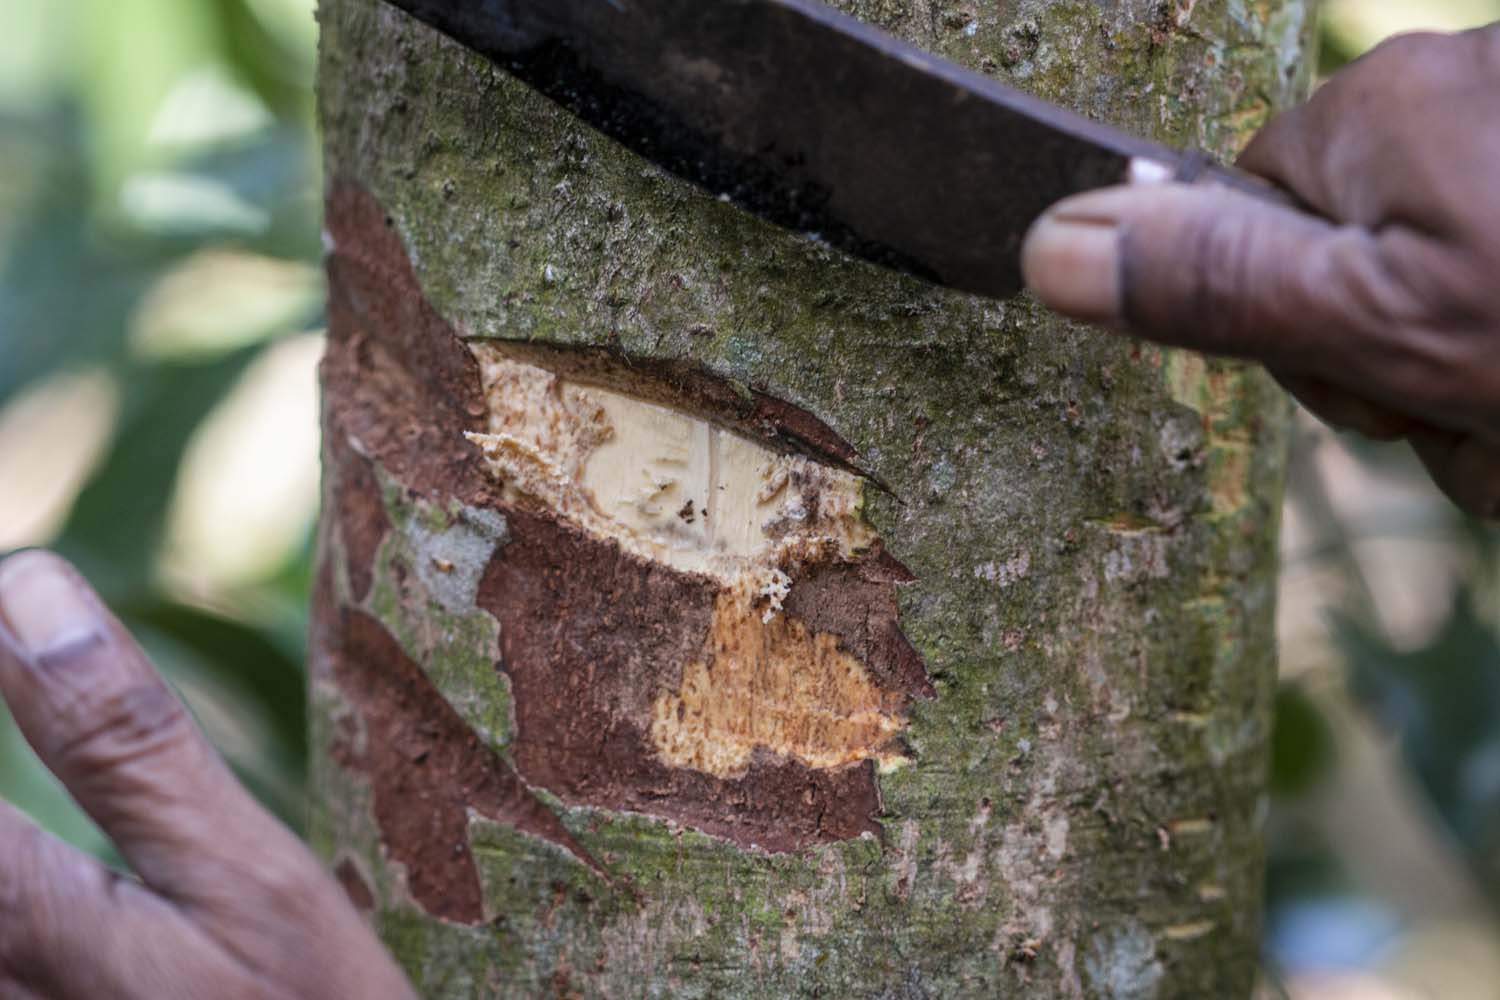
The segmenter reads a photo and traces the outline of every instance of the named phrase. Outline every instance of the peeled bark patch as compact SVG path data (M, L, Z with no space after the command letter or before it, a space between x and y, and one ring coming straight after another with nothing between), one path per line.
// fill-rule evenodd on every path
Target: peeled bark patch
M875 767L898 767L907 757L899 739L910 698L931 693L919 661L897 627L894 585L901 578L861 513L863 481L846 468L785 452L695 414L532 363L499 344L476 344L489 412L486 429L466 436L479 447L509 509L513 541L498 551L481 591L481 603L501 620L502 655L517 703L517 766L525 778L573 802L663 815L765 850L783 850L878 831ZM850 587L833 586L818 628L787 612L785 602L802 584L837 568ZM886 642L866 641L872 626Z
M327 262L329 338L320 374L325 396L324 435L334 460L354 447L341 439L358 442L357 454L404 484L434 499L458 498L484 507L484 479L476 467L477 450L463 438L462 430L474 427L484 414L476 364L453 329L427 303L397 233L379 203L358 185L335 181L327 198L326 223L331 249ZM362 499L344 500L345 491L364 494L379 490L374 476L337 486L336 499L341 507L364 504Z
M362 610L343 609L336 683L375 740L423 733L429 757L378 747L342 759L373 782L377 823L390 856L407 864L412 895L432 913L456 920L478 920L481 899L460 818L471 807L588 858L531 792L545 790L566 803L663 817L748 846L779 852L880 832L877 769L902 765L909 702L932 694L924 667L897 624L896 586L912 578L884 549L862 513L866 482L853 468L854 450L814 415L684 363L656 365L588 349L467 340L426 303L398 235L378 203L355 186L335 182L329 201L330 340L322 375L329 399L325 431L350 593ZM444 671L412 660L383 623L369 569L396 515L381 508L382 485L441 508L454 502L503 517L507 529L481 577L474 604L500 621L500 664L510 688L515 730L498 752L469 730L432 680Z
M870 549L876 537L861 515L863 483L855 473L799 455L786 454L695 414L559 374L546 367L512 357L506 345L480 341L472 349L480 364L488 412L486 432L464 435L481 448L488 467L507 490L508 499L529 498L595 536L612 540L626 551L682 571L705 575L727 584L749 579L772 596L787 566L853 559Z
M757 750L764 748L817 768L832 768L866 759L894 765L905 759L893 737L904 727L902 691L884 691L875 685L860 661L839 648L837 638L827 633L812 633L803 623L778 614L765 619L754 607L753 595L727 588L716 596L707 655L688 664L676 690L663 691L654 701L650 740L664 762L720 775L742 774Z

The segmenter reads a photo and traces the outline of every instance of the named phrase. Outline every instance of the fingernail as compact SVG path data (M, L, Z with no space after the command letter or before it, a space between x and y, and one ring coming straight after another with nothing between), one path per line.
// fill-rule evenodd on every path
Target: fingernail
M1058 311L1085 320L1104 323L1118 322L1121 316L1118 228L1111 222L1068 218L1050 212L1036 222L1029 233L1022 251L1022 267L1027 285L1045 303Z
M0 565L0 616L23 651L39 662L99 640L103 632L95 608L59 557L43 551L29 551L13 556Z

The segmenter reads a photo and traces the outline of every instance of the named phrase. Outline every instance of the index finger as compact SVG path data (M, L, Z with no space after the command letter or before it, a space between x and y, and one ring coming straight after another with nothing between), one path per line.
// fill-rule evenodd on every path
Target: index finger
M54 554L33 550L0 562L0 690L22 732L42 760L115 843L124 858L151 888L175 900L207 902L222 892L242 892L247 859L265 855L281 844L298 853L301 844L246 793L138 646L72 568Z

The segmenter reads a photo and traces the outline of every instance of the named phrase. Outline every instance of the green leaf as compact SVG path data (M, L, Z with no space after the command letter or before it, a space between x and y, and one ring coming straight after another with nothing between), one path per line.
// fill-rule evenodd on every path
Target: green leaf
M299 832L306 823L305 775L306 771L305 698L298 658L272 640L268 631L165 600L120 605L121 620L136 634L161 671L175 686L239 778L261 802Z
M41 826L62 839L110 863L118 863L118 858L110 842L74 801L60 783L39 761L26 743L9 715L0 703L0 797L25 813Z
M1334 741L1331 729L1316 704L1294 685L1284 683L1278 690L1275 701L1275 725L1272 745L1271 790L1274 795L1293 796L1306 792L1326 773L1334 758Z
M1454 599L1449 618L1429 645L1412 651L1399 651L1350 618L1335 619L1335 637L1351 669L1351 682L1355 695L1397 734L1405 758L1434 809L1465 850L1467 857L1494 894L1500 899L1500 643L1493 628L1476 614L1470 591L1462 588Z
M46 164L38 188L31 193L30 209L10 236L16 248L0 267L0 406L22 385L65 368L118 360L123 354L128 318L161 263L150 254L116 247L109 236L96 230L88 220L93 191L83 164L77 122L67 109L59 109L36 126L37 151Z
M311 114L310 95L315 59L312 47L302 38L290 37L289 25L267 24L247 0L210 0L220 22L227 61L269 107L286 119L299 119Z
M129 366L122 371L123 410L112 447L78 497L55 548L74 561L107 599L117 601L149 591L155 557L184 451L197 425L228 391L256 352L247 349L205 362L189 363L177 362Z
M299 772L307 754L305 690L301 645L288 648L266 630L201 609L164 599L149 598L120 604L116 612L129 623L148 628L171 639L194 655L194 670L242 696L250 708L264 716L280 751Z

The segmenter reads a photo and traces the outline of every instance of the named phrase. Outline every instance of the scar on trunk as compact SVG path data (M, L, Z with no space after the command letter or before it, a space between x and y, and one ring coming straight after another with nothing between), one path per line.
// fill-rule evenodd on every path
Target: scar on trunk
M901 766L909 756L900 738L911 699L932 694L924 668L896 624L895 585L911 576L886 554L862 511L865 481L844 462L822 461L749 436L739 428L600 383L600 371L545 367L505 342L473 342L489 409L486 427L465 436L478 446L507 506L530 516L511 519L513 542L496 553L480 602L500 619L503 662L517 698L517 765L524 778L572 801L664 815L766 850L785 850L879 830L875 770Z
M481 889L468 838L468 810L561 845L590 866L602 871L551 811L537 801L507 763L475 734L377 620L357 610L342 611L341 645L332 652L333 675L358 714L362 738L345 738L333 751L346 766L356 767L368 776L374 796L374 810L388 856L405 866L408 892L427 912L452 921L474 924L484 919Z
M339 496L376 490L364 462L434 503L457 501L504 515L509 533L483 573L476 603L500 621L501 662L511 688L516 729L490 780L497 787L545 790L565 804L663 817L749 847L778 852L880 832L877 771L900 766L911 756L902 739L912 701L933 696L923 663L897 624L897 588L913 577L890 556L863 514L868 478L860 474L854 449L814 414L680 359L629 358L604 349L465 338L427 303L392 220L365 190L339 180L329 192L329 347L322 371L330 430L359 442L358 455L333 455L349 472L334 477L334 502L358 556L377 532L370 501ZM347 666L338 686L356 702L359 686L389 688L393 672L406 693L381 706L366 701L368 732L398 734L446 705L418 666L398 657L377 623L346 608L340 630L346 642L375 655L361 672ZM478 890L465 848L446 863L416 846L428 834L456 849L456 825L427 830L390 794L376 816L388 849L434 867L426 897L446 912L474 915ZM574 849L561 826L516 805L505 820ZM434 815L450 816L486 786L462 785ZM388 765L369 757L354 763L364 771Z

